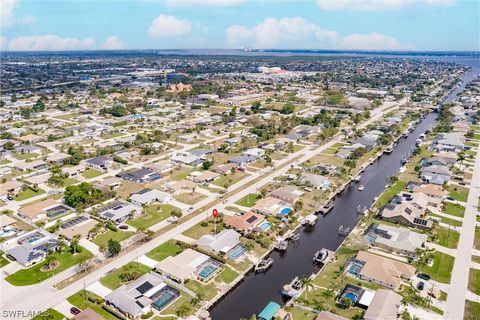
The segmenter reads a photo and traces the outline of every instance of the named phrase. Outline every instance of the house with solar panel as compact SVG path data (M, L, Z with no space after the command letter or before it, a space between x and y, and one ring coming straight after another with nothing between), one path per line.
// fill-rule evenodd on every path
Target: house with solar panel
M97 210L97 214L102 218L113 222L117 224L121 223L128 219L133 217L142 212L142 208L140 206L125 202L121 201L115 201L108 204Z
M147 273L129 284L123 285L110 293L105 298L106 304L127 317L133 319L140 319L142 315L154 310L162 311L180 297L180 292L175 288L165 283L162 277L154 273Z
M7 251L7 255L25 267L31 266L44 260L48 253L56 248L58 244L56 236L42 229L37 229L26 234L17 239L17 245Z

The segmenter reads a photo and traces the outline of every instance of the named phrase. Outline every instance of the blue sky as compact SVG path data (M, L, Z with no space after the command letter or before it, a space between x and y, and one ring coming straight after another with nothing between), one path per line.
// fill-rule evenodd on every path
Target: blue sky
M71 0L1 0L1 50L72 50L95 49L151 49L174 48L235 48L330 49L365 50L480 50L480 1L474 0L282 0L121 0L87 1Z

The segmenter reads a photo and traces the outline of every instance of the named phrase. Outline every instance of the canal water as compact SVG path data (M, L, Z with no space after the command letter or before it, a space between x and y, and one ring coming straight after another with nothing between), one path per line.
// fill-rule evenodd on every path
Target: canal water
M283 285L288 283L296 276L309 276L319 270L312 262L314 254L323 247L333 251L339 247L344 238L338 235L338 230L340 226L353 229L361 217L356 212L357 206L370 207L375 197L381 195L391 175L397 175L401 166L401 159L406 156L414 149L416 140L428 129L436 123L436 115L432 113L424 118L407 138L400 139L391 154L384 154L361 174L361 183L352 183L334 200L334 207L326 217L320 215L313 230L309 232L301 231L300 241L296 244L290 243L285 254L274 252L270 255L274 260L274 264L266 273L260 274L251 273L246 276L243 282L231 292L210 311L213 320L223 320L238 319L242 317L248 318L253 314L257 314L271 301L283 303L280 291ZM362 192L357 189L359 184L363 184L365 188Z

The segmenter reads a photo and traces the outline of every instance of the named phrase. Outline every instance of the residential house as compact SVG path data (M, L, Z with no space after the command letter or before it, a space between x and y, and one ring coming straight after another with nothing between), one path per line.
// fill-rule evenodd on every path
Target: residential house
M169 202L173 199L171 195L165 192L160 191L155 189L144 189L140 191L130 195L130 201L135 204L140 205L146 205L154 202L165 203Z
M313 188L318 189L324 190L324 191L328 189L330 185L330 182L327 177L320 175L308 173L301 173L303 174L299 177L302 182L312 186Z
M18 215L23 218L27 219L32 222L36 222L44 220L48 218L54 218L58 216L66 213L74 209L64 204L58 203L56 199L50 198L46 198L46 199L20 208L18 211Z
M118 224L142 212L142 208L139 206L124 202L120 201L115 201L103 207L97 211L98 215L103 218Z
M227 162L232 163L233 163L240 167L243 167L261 158L256 156L250 155L241 155L231 159Z
M198 172L196 171L197 172L193 172L188 176L192 179L191 180L197 183L206 184L204 183L209 183L221 177L219 173L211 171Z
M133 319L140 319L142 315L149 313L153 308L162 310L174 301L180 296L180 292L176 289L167 285L161 277L154 273L148 273L125 285L123 285L105 296L106 304L114 308L119 312L125 315L125 317Z
M244 234L247 234L259 230L261 225L265 222L265 217L252 211L250 211L240 216L237 215L225 217L224 220L225 225L226 225Z
M263 215L270 216L277 216L284 208L288 208L288 204L284 202L284 201L277 198L269 197L264 197L266 198L259 199L256 203L251 209L253 211Z
M359 251L351 263L355 264L356 267L353 275L364 281L372 282L391 289L398 289L404 279L408 281L415 275L416 268L411 265L397 261L365 251Z
M194 155L187 155L177 154L171 157L171 161L184 165L193 166L195 166L201 163L202 161L202 159L201 158Z
M134 171L125 173L119 175L122 179L139 183L153 182L162 178L161 174L160 174L153 170L149 168L145 167L141 168Z
M433 226L433 221L424 218L424 211L415 206L411 203L402 203L397 205L389 204L384 207L380 214L382 218L390 222L397 223L416 228L423 229L431 229Z
M421 170L421 177L422 181L433 184L438 185L442 185L450 180L451 176L450 170L445 166L436 165L432 165L427 167L423 167Z
M203 235L196 243L198 247L211 252L219 254L220 253L226 253L232 249L240 243L240 234L234 230L230 229L225 229L220 232L214 235Z
M100 170L108 170L109 167L113 164L113 160L111 158L104 156L99 156L97 157L92 158L85 160L84 159L84 164L89 167Z
M303 194L303 192L292 186L285 186L278 189L274 190L269 193L269 196L283 201L290 204L294 204Z
M384 289L380 289L376 291L375 295L367 309L363 317L364 320L394 320L398 319L399 313L402 303L403 297L391 290Z
M7 255L25 267L28 267L42 261L47 256L50 251L55 249L58 243L56 239L56 236L42 229L38 229L28 233L17 239L17 245L7 251Z
M381 248L389 252L392 252L413 258L417 258L416 249L422 248L427 241L428 235L415 232L405 228L394 227L381 224L372 224L367 231L367 240L369 240L373 246Z
M182 283L187 280L196 278L196 274L200 271L202 265L213 259L208 256L204 254L191 249L186 249L179 254L175 256L170 256L159 262L154 268L161 274L177 282Z

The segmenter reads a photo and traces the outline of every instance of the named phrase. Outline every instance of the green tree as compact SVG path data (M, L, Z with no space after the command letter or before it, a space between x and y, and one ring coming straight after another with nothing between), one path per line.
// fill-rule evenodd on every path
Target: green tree
M113 239L109 239L107 245L107 249L110 254L114 256L118 255L120 253L121 249L121 245L118 241Z
M304 276L301 279L301 283L302 285L305 289L305 297L307 301L308 299L308 292L314 285L313 286L313 281L310 277Z

